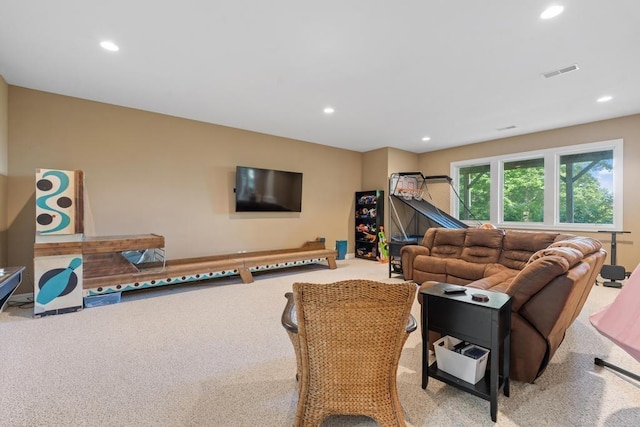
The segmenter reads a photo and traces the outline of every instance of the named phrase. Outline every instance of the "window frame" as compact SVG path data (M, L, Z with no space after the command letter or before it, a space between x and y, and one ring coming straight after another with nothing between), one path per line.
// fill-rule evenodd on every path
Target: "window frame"
M465 166L461 166L456 169L457 177L456 182L458 186L456 194L454 195L455 199L456 206L457 218L460 219L460 203L457 202L462 200L462 191L460 187L460 170L466 167ZM490 181L491 179L491 167L490 163L475 163L470 167L477 167L482 168L486 167L489 169ZM466 223L467 222L478 221L482 221L485 219L480 219L474 220L472 219L460 220ZM491 208L491 188L492 184L490 182L489 201L489 208ZM470 207L464 204L467 209L471 211ZM491 212L488 213L491 214Z
M459 204L456 192L460 178L459 169L463 168L488 164L490 168L490 194L489 201L490 223L502 228L569 230L592 232L603 230L617 230L623 228L623 139L611 140L545 149L451 162L450 167L450 174L454 187L450 192L450 211L454 217L459 218ZM613 224L595 224L561 223L559 209L560 193L560 157L568 155L613 150ZM536 223L526 222L505 222L503 216L504 163L541 158L544 162L544 217L543 222ZM477 225L478 221L464 220L465 223L472 226Z

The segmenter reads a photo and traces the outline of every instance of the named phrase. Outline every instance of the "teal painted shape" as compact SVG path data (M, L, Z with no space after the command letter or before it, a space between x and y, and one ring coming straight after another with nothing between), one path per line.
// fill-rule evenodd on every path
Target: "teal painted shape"
M57 210L47 205L47 200L60 194L67 190L69 186L69 180L67 175L60 171L48 171L41 176L44 178L52 175L56 177L60 180L60 186L56 192L42 196L36 199L37 206L46 211L52 211L60 215L61 221L59 225L51 229L42 231L40 233L52 233L66 228L70 223L70 218L66 213Z
M41 288L35 302L41 305L46 305L61 295L67 286L72 273L77 268L82 264L82 258L75 258L70 261L69 266L47 280Z

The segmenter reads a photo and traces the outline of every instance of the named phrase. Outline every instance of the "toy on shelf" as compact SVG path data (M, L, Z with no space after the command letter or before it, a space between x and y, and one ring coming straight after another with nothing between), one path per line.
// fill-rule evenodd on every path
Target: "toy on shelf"
M357 225L356 230L357 231L363 233L377 233L376 227L375 224L369 224L361 223Z
M377 203L377 199L376 195L364 195L360 197L358 201L359 204L375 204Z

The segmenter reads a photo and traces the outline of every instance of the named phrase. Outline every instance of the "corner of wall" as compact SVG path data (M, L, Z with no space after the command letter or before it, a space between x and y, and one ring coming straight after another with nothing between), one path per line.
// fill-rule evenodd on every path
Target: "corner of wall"
M387 148L382 148L362 153L363 158L362 177L362 186L361 190L385 190L387 186L388 150Z
M8 85L1 74L0 77L0 175L8 175Z
M7 236L8 220L8 126L8 86L2 75L0 75L0 266L7 266L8 258L8 240Z

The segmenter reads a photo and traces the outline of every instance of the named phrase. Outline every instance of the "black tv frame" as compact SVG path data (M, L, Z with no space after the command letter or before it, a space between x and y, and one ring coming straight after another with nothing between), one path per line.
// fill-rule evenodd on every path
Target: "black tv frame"
M236 178L234 191L235 197L235 212L294 212L298 213L302 211L303 174L298 172L243 166L236 166ZM249 170L253 170L255 174L255 181L251 187L246 181L249 174ZM248 195L250 190L254 190L252 194Z

